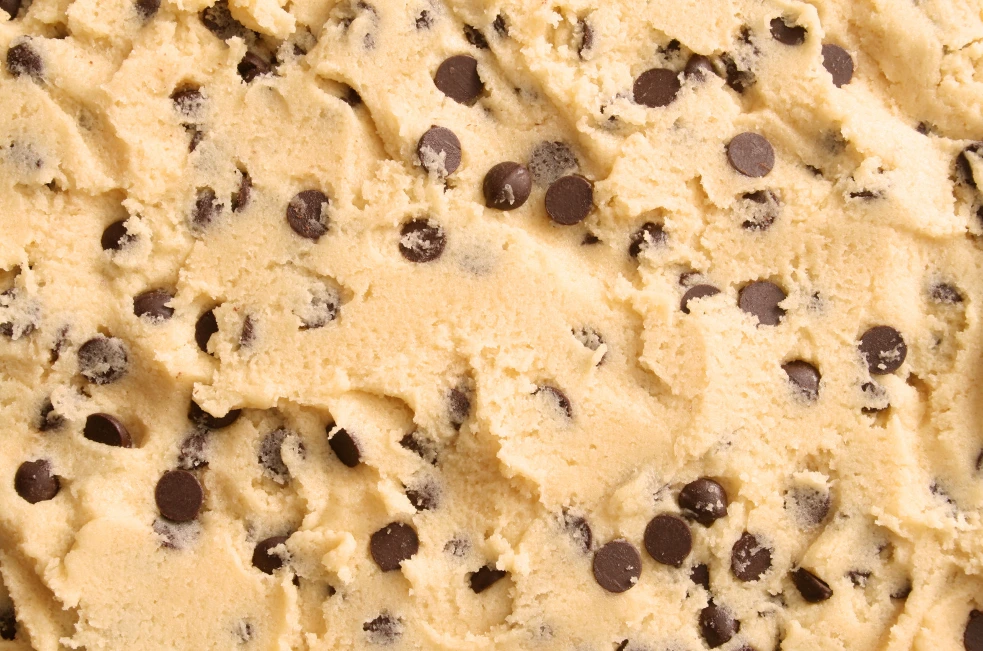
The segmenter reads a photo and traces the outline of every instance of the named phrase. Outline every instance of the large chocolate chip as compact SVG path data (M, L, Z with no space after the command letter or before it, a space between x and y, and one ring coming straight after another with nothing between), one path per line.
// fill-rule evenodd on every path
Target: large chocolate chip
M135 9L142 20L146 21L153 17L158 11L162 0L136 0L135 5Z
M507 571L498 569L493 565L489 564L470 574L468 578L469 585L473 592L479 594L507 575Z
M734 637L740 631L740 622L736 620L729 610L711 602L707 607L703 608L699 616L699 625L702 637L710 648L718 648Z
M718 482L706 477L702 477L684 486L680 492L677 500L680 508L688 512L698 522L704 526L708 527L727 514L728 498L726 491Z
M653 68L643 72L633 83L633 98L636 103L652 108L665 107L672 103L676 98L681 86L677 73L672 70L661 68Z
M135 315L139 317L145 317L154 323L160 323L169 319L174 315L174 308L168 305L173 300L174 296L166 290L162 289L154 289L143 293L135 297L133 303L133 310Z
M193 400L189 403L188 419L194 424L204 429L213 430L223 429L230 426L238 420L242 413L240 409L235 409L228 411L224 416L215 416L205 411Z
M528 166L534 182L541 187L548 187L556 180L577 169L578 163L576 156L569 146L560 141L543 141L532 152Z
M6 56L6 67L9 73L15 77L27 76L37 79L41 79L44 73L44 65L41 56L29 40L24 40L8 49Z
M267 574L272 574L282 567L284 563L283 558L277 553L272 550L277 547L286 543L288 536L273 536L257 543L252 556L252 565Z
M548 385L542 385L536 388L535 394L541 394L547 397L556 408L568 418L573 418L572 403L562 390L554 386Z
M375 618L364 623L362 627L370 643L381 646L393 645L402 634L403 628L402 621L388 612L384 612Z
M195 340L200 350L204 352L208 353L208 343L211 337L218 332L218 324L213 308L202 314L196 322L195 331Z
M338 429L329 440L329 446L341 462L349 468L353 468L360 464L361 456L361 451L355 439L344 429Z
M854 62L851 55L845 49L840 46L832 44L823 44L822 49L823 66L831 74L834 85L841 87L851 82L854 72Z
M970 613L964 632L963 641L966 651L983 651L983 613L979 610L973 609Z
M176 89L170 96L176 110L183 116L190 119L194 119L200 117L203 110L205 102L204 97L199 87L194 85L183 85Z
M432 126L420 139L417 146L417 155L422 166L430 173L442 178L454 173L461 165L462 149L460 141L454 132L444 127Z
M802 45L805 41L807 30L805 27L796 25L789 25L784 18L775 18L770 23L770 30L773 38L783 44L793 46Z
M246 208L250 201L252 192L252 180L249 174L244 170L240 170L240 183L238 191L233 193L231 197L231 205L232 211L236 213L240 212Z
M726 147L728 160L733 168L744 176L755 178L765 177L773 168L775 163L775 152L769 141L761 135L750 132L744 132L734 137Z
M483 84L477 70L477 60L470 56L464 55L456 55L445 60L438 68L434 78L434 83L439 90L452 99L459 103L467 105L474 103L483 91Z
M505 211L513 210L522 206L527 200L530 194L532 185L532 178L528 168L516 162L503 162L494 166L486 175L483 182L483 192L487 207Z
M740 291L738 304L743 311L756 317L759 325L777 326L787 312L778 305L787 298L785 291L777 285L768 281L757 281L749 284Z
M644 534L644 545L646 550L653 559L660 563L679 568L692 550L692 535L688 524L680 517L669 514L661 514L652 519L646 527Z
M692 286L683 296L680 303L680 310L686 314L690 314L690 310L689 305L691 301L714 296L719 294L720 290L714 286L706 284Z
M623 539L619 539L607 543L597 551L594 557L592 567L595 580L604 590L613 593L622 593L637 585L641 572L641 557L636 548L629 542Z
M155 489L155 499L158 509L163 517L175 522L187 522L197 518L204 499L204 493L201 485L193 474L184 470L172 470L164 473L159 480Z
M562 225L575 225L587 218L593 208L593 187L590 181L579 175L568 175L558 179L551 184L547 191L545 199L546 210L550 218L556 223Z
M905 361L907 354L907 346L900 332L890 326L875 326L864 333L860 338L859 349L868 366L869 372L873 375L884 375L896 371Z
M101 237L101 245L104 251L118 251L123 249L137 238L129 233L126 226L126 220L119 220L106 227Z
M112 415L101 413L88 415L83 431L84 437L89 440L111 446L128 448L132 447L132 439L125 425Z
M442 227L433 220L424 218L417 218L404 223L401 228L401 236L399 242L399 250L403 257L410 262L419 263L426 263L436 260L442 256L446 243L446 236Z
M393 522L372 534L370 541L370 552L373 559L382 571L386 572L398 570L403 562L413 557L419 549L419 542L417 534L414 528L407 524L399 522Z
M731 568L735 577L744 582L756 581L770 569L772 564L772 557L771 550L760 542L758 538L752 534L745 531L732 547Z
M684 70L684 75L697 81L704 81L712 75L718 74L712 61L709 57L698 54L693 54L686 63Z
M0 0L0 8L7 13L10 19L15 19L17 16L22 4L22 0Z
M52 473L51 465L48 460L42 459L33 461L28 461L21 464L15 474L14 483L15 491L26 501L32 504L53 499L58 493L60 489L60 478Z
M644 251L652 247L663 246L667 243L668 237L664 230L663 225L652 222L646 222L637 230L631 235L628 250L630 257L636 258Z
M288 223L294 232L305 238L316 241L328 231L329 223L327 212L330 197L318 190L305 190L295 195L288 204L286 211L286 216Z
M102 385L113 383L119 380L126 375L128 367L128 358L126 345L119 339L114 337L98 336L87 341L79 349L77 354L79 371L86 379L95 384Z
M783 364L782 368L785 372L790 382L796 389L801 394L809 400L817 400L819 393L819 388L821 375L814 365L802 360L795 360Z
M568 512L564 512L563 517L563 521L564 527L574 541L584 553L589 552L592 547L593 537L592 530L585 518Z
M799 568L791 572L791 578L795 586L803 598L810 603L817 603L828 600L832 596L833 592L828 584L823 580L809 571L803 568Z

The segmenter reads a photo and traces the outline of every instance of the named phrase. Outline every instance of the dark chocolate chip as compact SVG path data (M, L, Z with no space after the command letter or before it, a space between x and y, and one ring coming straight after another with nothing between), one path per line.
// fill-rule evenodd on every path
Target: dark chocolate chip
M686 63L684 70L684 75L697 81L703 81L707 79L712 75L718 74L712 61L709 57L698 54L693 54Z
M777 326L787 312L778 305L787 298L785 291L777 285L768 281L757 281L749 284L740 291L738 303L741 310L756 317L759 325Z
M582 18L578 20L578 25L580 32L580 41L577 50L579 58L583 61L594 47L595 37L594 27L585 19Z
M819 389L821 376L817 368L808 362L801 360L795 360L783 364L782 368L785 372L789 381L801 395L810 400L816 400L819 395Z
M184 85L177 88L170 96L170 98L179 114L187 118L193 118L200 117L205 105L205 99L199 87L194 85Z
M299 192L290 201L286 210L286 219L292 230L297 234L305 238L316 241L328 231L329 223L327 212L330 201L328 196L321 191L312 189Z
M17 623L14 610L11 608L0 612L0 640L4 640L11 641L15 640L17 631ZM11 17L16 16L16 7L12 10ZM3 2L0 2L0 8L6 9Z
M226 41L235 36L242 36L246 34L246 28L238 21L232 17L226 0L220 0L212 6L205 8L199 15L201 21L206 28L216 36L221 39Z
M634 587L638 581L641 573L641 558L637 549L629 541L622 539L617 539L606 544L595 553L592 566L594 578L601 588L612 593L622 593Z
M417 148L418 159L423 167L429 172L442 178L454 173L459 167L461 163L462 147L460 141L453 131L444 127L432 126L419 140Z
M344 429L338 429L329 440L329 445L336 456L344 465L350 468L356 467L361 462L361 451L355 439Z
M698 522L704 526L709 527L717 520L727 515L728 499L726 491L718 482L706 477L702 477L684 486L680 492L677 500L680 508L687 512Z
M259 76L269 74L272 70L271 64L265 59L256 53L248 50L237 65L237 71L239 75L246 84L250 83Z
M772 171L775 163L775 152L769 141L758 133L744 132L734 137L728 144L726 148L728 160L733 168L744 176L755 178L764 177Z
M861 588L865 588L869 579L872 575L871 571L857 570L852 570L847 572L847 576L855 587Z
M64 416L56 411L50 397L45 399L40 409L38 425L38 430L42 432L54 431L62 427L66 422Z
M677 72L663 68L653 68L643 72L633 83L633 98L636 103L652 108L663 107L667 106L675 100L681 87Z
M286 543L288 536L274 536L263 540L256 544L252 557L252 563L254 567L267 574L271 575L284 566L284 558L278 553L272 550L277 547Z
M745 531L732 547L731 568L735 577L741 581L748 582L759 580L771 567L772 563L771 550L767 547L754 535Z
M244 318L239 340L240 347L250 347L254 342L256 338L256 320L252 315L248 315Z
M198 431L188 437L183 441L179 452L178 461L179 468L186 470L194 470L208 465L207 456L208 431Z
M801 525L809 528L817 526L823 522L828 516L832 503L831 497L828 491L821 491L811 487L797 486L790 491L787 497L786 508L793 508L797 519Z
M962 295L958 289L952 285L947 283L937 283L931 289L931 297L934 302L942 304L955 304L962 303L964 299Z
M434 24L434 20L431 14L428 10L422 10L415 20L415 25L417 30L429 29Z
M790 574L793 583L803 598L810 603L817 603L828 600L832 596L833 592L826 582L814 574L804 568L799 567Z
M0 9L6 12L10 19L16 19L22 4L22 0L0 0ZM3 638L6 639L14 639L12 638Z
M217 199L214 189L207 187L197 189L197 191L195 203L190 216L190 222L193 229L200 230L207 228L213 221L219 217L224 207Z
M370 643L382 646L393 645L402 634L403 628L402 620L386 612L382 612L378 617L364 623L362 627Z
M564 527L573 540L584 553L588 552L592 549L593 536L591 527L585 518L565 511L563 515L563 521Z
M507 575L507 571L498 569L494 565L489 564L468 575L468 582L473 592L479 594Z
M770 30L773 38L781 43L791 46L796 46L804 43L807 33L806 27L795 25L789 25L784 18L773 18L770 23Z
M137 238L129 233L126 226L126 220L119 220L106 227L101 237L101 245L104 251L118 251L123 249Z
M644 545L646 550L653 559L660 563L674 567L680 567L692 550L692 535L688 524L680 517L669 514L660 514L652 519L648 524L644 532Z
M601 239L592 233L588 232L582 237L581 243L582 246L593 246L601 243Z
M362 96L352 87L346 84L345 85L345 91L341 98L344 102L354 109L355 108L363 104Z
M970 612L964 632L963 641L966 651L983 651L983 613L979 610L975 609Z
M158 323L162 322L171 318L175 312L174 308L168 305L173 300L174 296L166 290L162 289L153 289L136 296L133 301L133 311L136 316L148 318L151 322Z
M908 599L913 589L912 585L910 583L906 583L899 588L890 595L891 599L904 601Z
M83 431L84 437L89 440L111 446L128 448L132 447L132 439L125 425L114 416L102 413L88 415Z
M293 433L284 428L278 428L267 435L261 442L258 455L258 462L277 482L282 484L290 479L290 472L282 457L282 447L287 437Z
M891 326L875 326L864 333L860 338L859 349L868 366L869 372L873 375L884 375L896 371L905 361L907 354L907 346L901 334Z
M955 166L958 180L975 189L977 185L969 158L969 154L974 154L978 157L983 155L983 143L976 142L972 144L963 150L955 159Z
M580 223L589 215L593 208L593 187L590 181L579 175L569 175L560 178L553 182L547 190L545 200L546 210L550 218L556 223L562 225L574 225Z
M481 94L484 88L477 69L478 61L472 57L465 55L456 55L445 60L438 68L434 77L434 85L448 97L459 103L467 105L474 103Z
M750 217L741 224L744 229L750 231L764 231L769 229L777 219L781 208L781 203L777 195L769 189L742 194L745 209L750 213Z
M509 32L507 24L505 18L502 14L498 14L496 18L493 23L493 27L497 34L503 37L509 36Z
M451 423L456 429L460 429L470 414L471 408L471 400L467 392L459 388L453 388L448 394L449 415Z
M191 138L189 142L189 152L194 152L203 140L205 134L194 125L184 125L186 130L191 134Z
M215 416L205 411L192 399L189 405L188 419L197 426L210 430L214 430L223 429L232 425L238 420L242 413L240 409L235 409L228 411L224 416Z
M27 76L37 79L41 79L44 73L44 64L40 54L34 47L30 40L25 40L8 49L6 56L6 67L9 73L15 77Z
M200 316L195 325L195 340L200 350L204 352L208 353L207 345L211 337L218 332L218 324L213 308Z
M569 146L560 141L544 141L535 148L531 154L528 167L534 182L541 187L547 187L563 176L577 169L578 161L576 156Z
M706 590L710 591L710 578L709 569L706 564L698 564L691 569L690 578L694 584L702 586Z
M727 54L723 54L720 59L724 66L725 74L725 80L728 86L740 94L743 94L757 82L754 73L741 67L731 55Z
M665 233L663 225L652 222L646 222L630 236L628 252L631 258L636 258L644 251L652 247L664 246L668 241L668 235Z
M204 500L204 493L201 485L195 476L186 470L172 470L164 473L159 480L155 489L155 501L161 515L169 520L177 522L186 522L196 519L198 515Z
M0 322L0 334L9 338L16 339L27 336L34 332L40 324L40 311L37 304L27 299L26 303L21 301L21 315L12 316L10 321ZM16 288L12 288L0 293L0 306L11 307L17 303L22 291Z
M572 404L569 399L562 390L554 386L548 385L541 385L536 388L535 394L541 394L547 397L554 406L568 418L573 418Z
M845 49L840 46L832 44L823 44L822 49L823 66L831 74L834 86L841 87L851 82L854 72L854 62L852 57Z
M232 211L236 213L240 212L246 208L250 201L252 192L252 180L250 175L245 170L240 170L240 182L238 191L233 193L231 197L231 205Z
M466 39L470 44L478 49L486 50L489 49L488 41L481 31L471 25L465 24L464 27L464 35Z
M15 474L14 483L15 491L26 501L32 504L53 499L58 493L60 489L60 478L52 473L51 465L48 460L41 459L33 461L28 461L21 464Z
M490 208L506 211L517 209L525 203L530 195L532 184L532 178L528 168L516 162L503 162L493 166L486 175L483 182L483 192L486 204Z
M690 314L690 310L689 305L691 301L714 296L719 294L720 290L714 286L706 284L701 284L692 286L683 296L680 303L680 310L686 314Z
M393 522L372 534L369 545L372 558L383 572L395 571L399 569L402 563L415 555L419 548L419 541L415 529L410 525L400 522Z
M414 453L432 465L436 465L438 458L438 447L436 442L426 437L418 431L414 431L405 435L400 441L400 446Z
M434 510L439 506L440 498L440 491L438 486L435 482L428 480L406 490L406 496L417 511L427 511Z
M153 17L158 11L162 0L136 0L135 5L135 9L142 20L146 21Z
M79 371L86 379L95 384L102 385L113 383L124 377L128 369L128 358L126 345L119 339L114 337L98 336L87 341L79 349L77 354Z
M729 610L711 602L707 607L703 608L699 616L699 625L702 637L710 648L718 648L733 638L740 631L740 623Z
M403 224L400 232L399 251L406 260L416 263L425 263L437 260L442 254L446 245L446 235L442 227L434 221L424 218L417 218Z

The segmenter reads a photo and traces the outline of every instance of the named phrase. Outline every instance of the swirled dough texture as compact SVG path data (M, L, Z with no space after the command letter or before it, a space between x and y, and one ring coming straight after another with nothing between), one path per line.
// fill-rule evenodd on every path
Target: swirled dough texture
M32 0L0 1L0 568L0 649L425 649L626 651L983 649L983 366L981 362L983 127L983 8L976 0L556 0Z

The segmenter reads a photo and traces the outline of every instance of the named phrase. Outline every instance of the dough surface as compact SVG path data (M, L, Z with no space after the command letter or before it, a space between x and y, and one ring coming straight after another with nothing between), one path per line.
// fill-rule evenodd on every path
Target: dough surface
M556 0L0 0L0 650L349 649L639 651L983 650L983 255L983 5L977 0Z

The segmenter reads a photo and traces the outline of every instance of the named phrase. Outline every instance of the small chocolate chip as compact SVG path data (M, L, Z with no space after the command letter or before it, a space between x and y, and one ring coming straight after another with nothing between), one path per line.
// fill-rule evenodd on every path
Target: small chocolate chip
M205 133L193 125L184 125L186 130L191 134L191 138L189 142L189 152L194 152L200 144L204 138Z
M502 14L498 14L496 18L493 23L493 28L500 36L505 37L509 36L509 32L507 24L505 18Z
M417 30L429 29L434 24L434 20L431 14L428 10L424 10L415 18L415 26Z
M860 338L859 349L868 366L869 372L873 375L883 375L895 372L905 361L907 354L907 346L901 334L893 328L888 326L875 326L864 333Z
M438 68L434 77L434 83L438 89L450 98L459 103L467 105L473 104L485 89L477 70L478 61L469 55L456 55L445 60Z
M653 559L660 563L679 568L692 550L692 535L688 524L680 517L669 514L661 514L652 519L646 527L644 534L644 545L646 550Z
M668 237L664 230L663 225L652 222L646 222L630 236L628 252L631 258L637 258L644 251L652 247L664 246L668 241Z
M6 67L9 73L15 77L27 76L40 80L44 73L44 64L40 54L34 47L30 40L25 40L8 49L6 56Z
M183 85L173 91L170 97L178 113L187 118L194 118L199 117L204 108L205 100L199 86L191 85Z
M497 569L494 565L489 564L468 575L468 581L471 589L474 593L479 594L507 575L508 571Z
M211 337L218 332L218 324L213 308L202 314L197 321L195 327L195 340L200 350L204 352L208 353L207 345Z
M362 627L370 643L377 645L384 646L392 645L402 635L403 627L401 620L387 612L383 612L377 617L364 623Z
M755 178L763 177L771 172L775 164L775 152L769 141L759 134L750 132L743 132L732 139L726 147L728 160L733 168L744 176Z
M312 189L299 192L290 201L286 210L286 218L289 225L295 233L307 239L316 241L328 231L329 223L327 212L330 201L328 196L321 191Z
M592 233L588 232L582 237L581 243L582 246L593 246L601 243L601 239Z
M206 228L219 217L224 207L217 199L214 189L204 187L197 190L195 203L190 216L190 224L194 230L201 230Z
M254 567L267 574L271 575L284 566L284 560L281 555L273 550L277 547L286 543L288 536L274 536L263 540L256 544L252 557L252 563Z
M717 71L712 61L709 57L698 54L693 54L686 63L684 70L685 77L701 82L707 79L712 75L716 75Z
M804 568L800 567L790 573L791 578L793 583L803 598L810 603L817 603L828 600L832 596L833 592L826 582L814 574Z
M976 142L972 144L963 150L955 159L955 166L958 180L975 189L977 185L969 158L970 153L978 157L983 155L983 143Z
M714 286L706 284L701 284L692 286L683 296L680 303L680 310L686 314L690 314L690 310L689 305L691 301L711 297L719 294L720 290Z
M238 420L242 413L240 409L235 409L228 411L224 416L215 416L205 411L193 400L189 403L188 419L194 424L205 429L212 430L223 429L232 425Z
M402 563L415 555L419 548L419 542L417 534L414 528L407 524L399 522L393 522L372 534L369 547L372 558L383 572L387 572L399 570Z
M158 481L155 491L155 499L158 509L163 517L175 522L187 522L197 518L204 499L204 493L201 485L193 474L184 470L172 470L164 473Z
M208 431L198 431L189 436L183 441L179 452L178 461L178 467L185 470L194 470L208 465L207 456Z
M585 19L582 18L578 20L578 25L580 32L580 42L577 49L578 57L583 61L594 47L595 37L595 31L591 24Z
M562 225L574 225L580 223L589 215L593 208L593 187L590 181L579 175L569 175L560 178L553 182L547 190L545 199L546 211L553 222Z
M416 263L425 263L437 260L443 253L446 243L446 235L442 227L432 220L424 218L417 218L403 224L400 232L399 251L406 260Z
M361 95L352 87L346 84L345 85L345 91L341 98L344 102L354 109L362 104L363 102Z
M756 83L756 78L753 72L740 67L735 59L730 54L723 54L720 58L724 66L725 76L725 80L728 86L740 94L743 94Z
M769 229L777 219L781 208L781 203L777 195L768 189L745 194L742 197L746 211L751 215L741 224L744 229L750 231L764 231Z
M160 323L169 319L174 315L175 309L168 305L175 297L165 289L153 289L136 296L133 301L133 308L134 314L138 317L145 317L153 323Z
M414 453L422 459L433 465L437 465L438 457L438 447L436 442L426 437L418 431L414 431L405 435L400 441L400 446Z
M514 210L524 205L530 195L532 184L532 178L528 168L516 162L503 162L493 166L486 175L483 182L483 192L487 207L505 211Z
M66 422L64 416L56 411L50 397L45 399L40 409L39 413L38 430L42 432L54 431L62 427Z
M717 520L727 515L728 499L726 491L718 482L706 477L702 477L688 484L680 491L677 502L681 509L689 513L694 519L705 527L709 527Z
M455 557L460 558L467 556L471 549L471 545L469 541L461 538L455 537L447 542L444 546L443 551Z
M231 205L232 211L236 213L240 212L246 208L250 202L252 191L252 180L248 172L240 169L240 183L238 191L233 193L231 197Z
M60 478L52 473L51 465L48 460L42 459L33 461L28 461L21 464L15 474L14 483L15 490L20 497L32 504L53 499L58 493L60 489Z
M962 303L964 299L959 290L951 284L943 283L938 283L931 288L931 298L934 302L942 304L955 304Z
M554 406L568 418L573 418L572 404L569 399L562 390L554 386L548 385L539 385L534 394L539 395L541 394L547 397Z
M453 388L448 394L448 411L451 423L455 429L460 429L470 414L471 408L471 400L467 392L459 388Z
M663 68L653 68L643 72L633 83L633 98L636 103L652 108L665 107L672 103L676 98L681 87L677 72Z
M814 365L802 360L795 360L783 364L782 368L785 372L789 381L801 395L812 401L818 399L821 375Z
M574 541L585 554L592 549L593 536L591 527L585 518L565 511L563 515L563 521L564 527Z
M258 456L258 462L276 482L283 484L290 479L289 469L284 462L282 456L282 447L287 437L294 434L285 428L278 428L270 433L261 441Z
M246 31L245 27L231 15L228 5L227 0L220 0L212 6L205 8L199 15L201 21L205 27L217 37L226 41L233 37L245 35Z
M256 320L252 315L248 315L244 318L239 340L240 347L248 348L255 342L256 336Z
M332 450L341 463L350 468L358 466L361 460L361 451L355 439L344 429L338 429L329 440L329 445Z
M440 500L440 491L438 485L434 482L428 480L406 490L405 495L417 511L430 511L438 508Z
M756 536L745 531L732 547L731 566L732 572L737 579L744 582L750 582L758 580L771 568L772 562L771 550L762 544Z
M488 41L481 31L471 25L465 24L464 27L464 35L467 41L473 46L478 49L485 50L489 49Z
M146 21L153 17L158 11L162 0L136 0L135 4L135 8L138 14L143 21Z
M804 43L807 33L806 27L795 25L789 25L784 18L773 18L770 23L770 30L773 38L781 43L791 46L796 46Z
M699 616L699 625L702 637L710 648L718 648L733 638L740 631L740 623L729 610L711 602L708 606L702 609Z
M778 305L787 298L785 291L777 285L768 281L757 281L749 284L740 291L738 303L741 310L756 317L759 325L777 326L787 312Z
M642 564L639 552L631 543L623 539L617 539L606 544L595 553L592 566L594 578L601 588L612 593L622 593L634 587L640 578Z
M79 349L77 355L79 371L86 379L94 384L103 385L116 382L126 375L128 368L128 357L126 345L119 339L114 337L99 336L86 341Z
M101 413L88 415L83 431L84 437L89 440L110 446L128 448L132 447L132 439L125 425L112 415Z
M983 651L983 614L980 610L974 609L970 613L964 632L963 641L966 651Z
M908 599L913 589L912 585L910 583L906 583L899 588L890 595L891 599L904 601Z
M340 293L334 288L322 284L313 286L311 290L312 296L309 308L304 313L301 317L302 323L301 330L322 328L338 318L342 301Z
M709 569L706 564L698 564L691 569L690 578L694 584L702 586L706 590L710 591L710 578Z
M865 588L869 579L872 575L871 571L856 570L852 570L847 572L846 576L848 577L853 585L858 588Z
M528 168L536 185L543 187L547 187L563 176L577 169L578 161L576 156L569 146L560 141L544 141L535 148L530 157Z
M832 44L823 44L822 49L823 66L831 74L834 86L841 87L851 82L854 72L854 62L852 57L845 49L840 46Z
M0 9L6 12L11 20L16 19L22 4L22 0L0 0ZM12 638L3 638L6 639L14 639Z
M104 251L118 251L123 249L137 238L129 233L126 226L127 220L119 220L106 227L101 237L101 245Z
M417 155L422 166L430 173L442 178L454 173L461 165L462 147L460 141L454 132L444 127L432 126L420 139L417 146Z
M246 84L250 83L259 76L268 74L272 71L272 67L270 63L256 53L248 50L237 65L237 71L239 75Z

